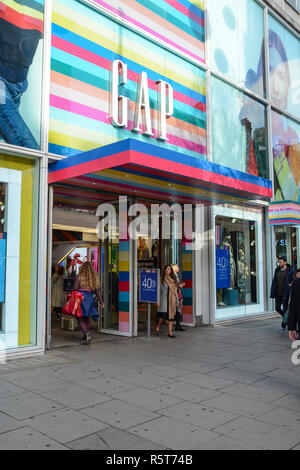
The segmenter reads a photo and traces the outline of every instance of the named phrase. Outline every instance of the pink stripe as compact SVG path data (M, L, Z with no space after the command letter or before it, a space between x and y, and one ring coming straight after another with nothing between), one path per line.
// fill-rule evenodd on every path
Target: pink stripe
M189 18L203 27L204 27L204 22L203 18L199 17L196 13L192 12L185 7L181 4L175 0L165 0L165 2L172 6L174 8L182 13Z
M106 124L111 124L108 115L104 112L88 106L84 105L51 94L50 97L50 106L51 106L92 119L102 122ZM168 139L170 144L202 154L206 154L206 147L170 134L167 134ZM129 129L134 127L132 121L128 121L128 125ZM155 134L156 130L152 129L154 136L152 136L152 139L156 139Z
M119 322L119 330L120 332L124 332L129 333L129 323L121 322Z
M206 61L201 57L196 55L163 36L130 17L122 12L122 14L120 14L119 10L115 8L101 0L94 0L96 4L97 3L107 9L118 15L147 32L153 35L167 43L171 45L177 49L180 50L186 54L204 63Z
M106 70L110 70L111 62L94 53L87 50L67 41L56 36L52 35L52 46L58 49L75 56L100 67ZM179 92L174 90L174 99L201 110L205 112L206 110L206 106L205 104ZM137 83L139 78L139 74L133 71L129 70L128 73L128 79L136 83ZM148 78L148 85L152 90L157 91L157 86L156 82Z

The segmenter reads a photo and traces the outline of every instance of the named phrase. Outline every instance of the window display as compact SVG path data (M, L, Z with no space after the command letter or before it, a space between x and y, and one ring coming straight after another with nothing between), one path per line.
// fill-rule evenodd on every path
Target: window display
M42 81L42 46L44 11L44 0L2 0L0 4L0 139L9 144L36 149L40 149L40 128Z
M215 220L216 228L216 242L217 284L217 308L240 306L238 305L254 304L258 302L257 279L257 254L256 237L257 225L255 221L246 220L228 217L217 216ZM222 278L219 273L223 273Z
M266 110L265 106L224 82L212 76L211 99L212 129L212 150L213 162L244 172L260 177L267 178L269 173L268 164L268 152Z

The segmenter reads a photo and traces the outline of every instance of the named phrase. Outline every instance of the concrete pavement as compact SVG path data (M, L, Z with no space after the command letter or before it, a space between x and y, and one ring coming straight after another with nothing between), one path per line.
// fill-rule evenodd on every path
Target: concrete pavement
M178 334L175 340L168 338L165 331L158 339L149 343L145 340L108 337L90 346L75 346L52 350L42 357L12 361L0 366L0 449L85 449L122 450L263 449L300 449L300 366L296 367L291 363L292 350L288 335L279 333L280 318L276 320L263 320L220 327L188 330Z

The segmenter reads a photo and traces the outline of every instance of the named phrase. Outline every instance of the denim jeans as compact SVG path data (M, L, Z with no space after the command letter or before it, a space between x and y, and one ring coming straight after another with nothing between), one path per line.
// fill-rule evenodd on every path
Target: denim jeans
M35 149L39 149L39 146L19 112L19 108L22 95L26 90L28 85L26 80L23 82L14 84L7 81L0 77L0 133L6 143L14 145Z

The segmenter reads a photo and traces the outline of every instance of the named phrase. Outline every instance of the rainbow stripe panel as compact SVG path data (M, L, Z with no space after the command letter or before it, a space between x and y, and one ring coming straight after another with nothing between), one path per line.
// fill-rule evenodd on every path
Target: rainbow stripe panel
M202 0L110 0L94 0L96 4L101 6L137 27L150 34L156 38L199 61L204 62L204 45L205 41L204 20L204 1Z
M193 267L192 255L192 251L188 249L188 245L186 241L183 241L182 248L182 279L186 286L182 289L183 297L183 304L182 315L184 323L193 324L193 277L192 273Z
M293 201L285 201L281 203L271 203L269 207L269 221L270 225L300 225L300 204Z
M98 12L74 0L54 0L52 26L51 83L49 151L58 155L70 156L132 137L146 143L151 143L163 150L179 151L184 155L206 160L207 156L206 141L206 105L205 74L203 70L125 27L120 25ZM109 117L110 99L111 63L120 58L128 67L128 83L120 88L120 94L129 98L129 123L126 129L115 128L111 123ZM138 80L142 71L147 72L152 124L154 136L148 137L132 132ZM167 121L167 142L157 141L158 127L157 80L164 80L171 84L174 90L174 113ZM185 2L154 1L155 5L166 4L170 9L172 4L180 5ZM144 0L130 2L131 5L146 5ZM177 22L183 28L185 22ZM146 3L151 8L152 1ZM178 10L178 16L183 14Z
M129 240L125 241L120 241L119 244L119 331L129 333L130 327L130 293L129 288L130 284L129 269L129 257L130 247Z

